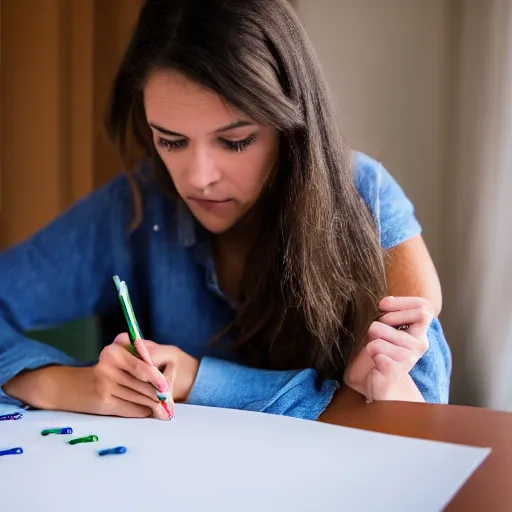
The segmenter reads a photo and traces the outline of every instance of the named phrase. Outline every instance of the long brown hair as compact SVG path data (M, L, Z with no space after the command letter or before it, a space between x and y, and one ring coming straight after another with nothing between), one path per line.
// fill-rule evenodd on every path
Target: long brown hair
M240 304L230 330L236 346L254 364L276 368L314 367L322 376L340 376L347 362L361 346L370 323L378 313L377 303L386 293L383 252L372 215L355 188L350 152L342 141L324 77L313 49L293 9L286 0L145 0L139 19L113 85L107 119L108 134L126 158L131 136L163 177L169 175L156 153L143 111L142 90L152 69L174 69L216 92L229 103L260 123L275 126L280 134L280 154L275 176L263 198L261 231L247 261L240 287Z

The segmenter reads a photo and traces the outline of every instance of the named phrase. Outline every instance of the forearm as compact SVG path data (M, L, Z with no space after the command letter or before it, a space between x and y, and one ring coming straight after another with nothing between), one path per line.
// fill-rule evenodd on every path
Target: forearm
M3 388L6 394L15 399L34 408L52 410L83 411L90 408L90 404L85 403L89 397L93 396L94 381L92 377L90 368L81 368L66 366L51 365L34 370L24 371L4 384ZM77 389L76 383L80 383L80 390Z
M188 404L238 409L297 417L305 419L316 420L329 404L335 391L339 387L336 381L325 381L318 384L316 372L310 369L289 371L272 371L256 369L212 358L203 358L193 387L187 399Z
M3 389L6 395L34 408L45 409L52 409L51 403L54 401L53 392L50 388L51 376L54 372L54 366L48 366L34 370L23 371L8 381L3 385Z
M75 360L53 347L27 338L11 329L4 323L0 322L0 403L8 403L12 405L21 405L23 398L15 398L12 394L12 380L19 395L20 389L20 382L25 380L25 377L13 380L24 372L28 373L32 370L36 370L55 365L69 366L77 364ZM36 377L39 382L40 374L32 374L26 380L32 382ZM27 392L24 385L22 392L24 397L31 398L26 396ZM34 392L39 393L39 386L33 388Z

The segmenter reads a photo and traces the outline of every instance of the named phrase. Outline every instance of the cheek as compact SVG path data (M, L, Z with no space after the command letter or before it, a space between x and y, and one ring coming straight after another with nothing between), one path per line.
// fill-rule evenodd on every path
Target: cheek
M231 180L236 186L246 200L255 200L260 194L268 180L274 164L274 159L269 159L267 155L263 152L254 151L254 153L249 150L245 156L238 155L239 157L235 167L231 171Z

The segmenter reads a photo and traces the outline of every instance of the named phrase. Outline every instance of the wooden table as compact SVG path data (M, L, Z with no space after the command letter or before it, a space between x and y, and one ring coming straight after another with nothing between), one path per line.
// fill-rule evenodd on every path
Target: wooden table
M446 511L477 512L512 511L512 413L508 413L473 407L395 402L383 402L367 404L361 396L350 390L342 390L334 398L328 409L319 419L323 422L403 436L492 448L490 455L470 478L448 506Z

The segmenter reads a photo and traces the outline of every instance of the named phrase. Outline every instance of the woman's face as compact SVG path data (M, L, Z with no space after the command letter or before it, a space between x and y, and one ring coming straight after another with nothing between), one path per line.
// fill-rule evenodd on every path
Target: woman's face
M258 199L274 167L278 152L278 132L274 127L261 125L229 106L220 96L174 71L154 71L149 77L144 90L144 101L147 121L152 131L154 144L171 177L178 192L198 221L208 230L216 234L225 232L235 225L252 207Z

